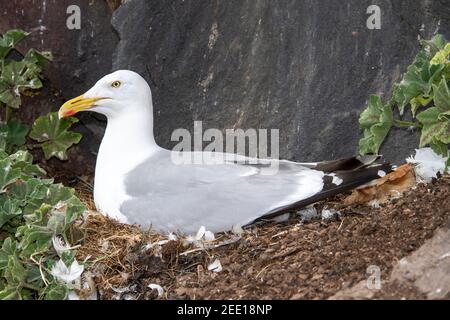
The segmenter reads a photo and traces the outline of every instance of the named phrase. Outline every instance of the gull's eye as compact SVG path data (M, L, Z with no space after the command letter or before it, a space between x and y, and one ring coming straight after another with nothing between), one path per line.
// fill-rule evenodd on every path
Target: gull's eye
M119 81L115 81L110 85L114 88L119 88L121 86L121 82Z

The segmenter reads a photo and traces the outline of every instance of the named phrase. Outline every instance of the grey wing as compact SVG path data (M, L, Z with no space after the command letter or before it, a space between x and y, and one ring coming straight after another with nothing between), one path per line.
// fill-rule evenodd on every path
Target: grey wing
M150 226L159 231L172 231L177 230L187 233L195 233L202 225L214 232L229 230L236 225L245 225L278 208L312 196L323 189L323 172L309 169L294 163L286 162L280 163L279 170L270 175L261 174L261 171L271 165L270 160L263 160L250 164L246 163L247 158L227 159L224 163L206 165L184 164L177 165L171 160L171 151L162 151L147 160L127 175L125 181L125 190L130 199L123 203L120 209L130 222L146 227Z

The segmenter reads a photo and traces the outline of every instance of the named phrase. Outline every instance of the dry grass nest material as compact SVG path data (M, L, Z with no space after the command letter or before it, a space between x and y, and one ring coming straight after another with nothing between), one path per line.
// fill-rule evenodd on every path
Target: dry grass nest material
M269 252L267 248L261 248L261 241L271 241L295 234L297 237L310 229L316 233L328 232L327 224L339 231L342 227L343 221L339 222L340 218L336 217L334 223L315 222L309 227L297 219L281 223L254 227L240 235L229 233L218 234L213 241L193 241L177 235L170 237L149 231L143 231L139 227L121 224L94 211L90 193L81 192L80 196L90 209L88 215L74 227L74 235L80 242L81 246L77 253L77 260L83 261L100 295L100 299L143 299L202 298L194 290L187 293L180 289L180 282L187 278L189 283L186 287L203 286L202 279L211 284L219 281L221 274L207 269L218 258L222 258L222 263L227 263L227 253L235 255L234 251L239 250L240 254L260 260L261 252ZM407 192L406 199L413 199L418 196L428 203L430 202L426 185ZM298 254L299 249L296 245L293 250L285 249L271 254L283 260L287 257ZM374 208L363 209L370 215L365 219L369 224L377 214ZM448 190L449 177L444 177L438 184L440 190ZM148 286L155 283L165 289L162 295ZM389 203L386 208L387 220L400 204L396 204L389 210ZM342 198L327 203L335 203L342 207ZM349 213L354 215L356 210L348 208ZM252 271L264 274L265 269ZM298 238L295 243L309 240ZM195 279L196 284L190 283L191 279ZM414 202L407 202L415 206ZM270 249L271 243L266 245ZM312 244L317 245L316 240Z
M87 269L102 299L146 299L167 298L167 295L161 296L154 290L148 287L151 283L168 287L177 274L188 273L208 265L214 261L214 257L208 254L208 250L230 245L240 240L240 236L230 233L216 234L214 240L198 240L180 235L162 235L151 231L144 231L138 226L122 224L95 211L93 202L89 192L82 190L79 194L80 198L88 206L88 214L74 228L75 237L81 241L81 246L77 253L77 260L86 262ZM87 297L91 292L81 292L80 297ZM155 277L149 277L147 281L143 281L142 277L147 277L155 274Z

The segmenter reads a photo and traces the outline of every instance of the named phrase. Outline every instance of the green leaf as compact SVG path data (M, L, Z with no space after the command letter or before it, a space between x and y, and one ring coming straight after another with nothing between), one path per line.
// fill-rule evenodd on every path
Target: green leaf
M21 181L12 185L9 191L12 197L20 201L23 209L23 214L27 215L31 214L40 208L44 202L47 195L49 191L49 186L52 182L52 180L48 180L32 178L25 181Z
M438 119L440 114L440 110L437 108L435 106L424 111L417 116L417 118L422 124L426 125L433 124L439 121Z
M29 130L27 126L16 120L12 120L7 123L8 130L7 141L8 145L13 146L21 146L25 144L27 135Z
M55 206L60 202L65 202L72 198L75 192L75 190L74 189L65 187L61 184L53 184L51 185L50 185L46 194L46 198L45 199L46 203L51 204L49 205Z
M21 103L21 94L25 91L31 89L33 90L42 88L42 83L38 76L42 70L37 64L28 63L25 61L8 61L0 71L0 102L2 102L8 106L16 109L20 107Z
M46 116L43 116L37 119L33 125L30 137L35 140L42 143L42 148L44 152L46 159L50 159L52 157L56 157L62 160L67 160L67 151L73 144L77 144L81 139L81 134L68 131L71 126L78 121L77 119L72 117L66 118L60 120L57 113L51 113Z
M448 59L450 54L450 43L447 43L445 47L437 53L430 63L433 65L441 64L445 64L448 63Z
M422 133L420 144L420 149L428 145L432 142L434 137L438 139L447 139L449 132L449 121L443 120L445 121L440 121L440 111L437 107L433 107L424 111L417 116L417 119L423 124Z
M27 275L27 272L21 262L16 255L10 255L8 258L8 262L6 270L5 268L5 272L4 276L10 285L13 284L20 285L25 279Z
M0 270L7 268L9 257L12 256L16 255L17 249L17 243L10 238L6 238L8 239L5 239L1 248L0 249Z
M33 64L37 65L40 69L44 68L47 64L48 62L53 60L53 57L51 52L40 52L34 49L30 49L27 53L24 58L24 62L25 62L27 66L33 65Z
M15 200L10 198L6 199L7 198L0 198L0 228L6 223L8 222L14 218L22 214L22 210L19 206L18 201Z
M20 174L20 179L25 180L35 177L42 177L47 173L37 165L32 164L33 162L33 157L28 151L20 150L15 153L9 156L12 163L12 167L20 170L21 176Z
M69 291L67 287L67 286L54 282L49 285L44 291L44 299L47 300L66 300L68 296Z
M434 85L433 88L435 105L439 108L441 112L445 112L450 111L450 92L447 83L443 78L442 80L439 84L439 86Z
M430 142L430 147L432 148L434 152L444 157L448 157L449 155L448 145L447 144L442 142L435 138L433 138L431 144Z
M400 83L394 86L393 100L398 106L400 114L403 115L406 107L409 103L416 109L413 111L417 111L418 105L416 98L420 96L425 97L425 98L430 96L432 87L435 82L439 80L444 72L445 64L431 64L430 62L433 57L444 47L445 43L442 36L436 36L432 40L422 42L422 48L416 57L412 65L408 67L407 71Z
M15 182L20 176L20 171L17 169L12 167L12 165L11 160L7 158L7 159L0 160L0 193L4 192L6 187Z
M359 121L361 128L365 129L369 129L374 125L379 123L380 121L380 116L384 107L380 97L373 95L372 94L369 98L368 108L362 113Z
M425 46L428 46L431 52L431 54L434 54L441 50L443 50L446 44L446 41L443 35L441 34L437 34L430 40L424 41Z
M29 35L29 33L19 29L8 30L1 38L0 36L0 59L2 59L6 57L9 53L11 49L15 47L15 45Z
M16 286L14 289L13 287L8 287L1 291L0 292L0 300L17 300L21 297L20 296Z
M380 148L393 125L393 113L390 105L383 105L380 98L377 96L371 96L369 99L369 104L367 109L362 114L360 118L360 125L364 130L364 138L360 140L360 154L378 154Z
M49 248L51 243L51 239L53 235L52 231L47 228L42 226L34 225L26 226L26 225L18 228L17 232L21 235L22 239L20 243L21 251L21 256L25 258L28 257L35 252L40 252L45 250Z
M416 117L417 110L421 107L424 107L428 105L433 99L432 97L427 97L419 96L411 100L410 105L411 103L411 110L414 118L415 117Z

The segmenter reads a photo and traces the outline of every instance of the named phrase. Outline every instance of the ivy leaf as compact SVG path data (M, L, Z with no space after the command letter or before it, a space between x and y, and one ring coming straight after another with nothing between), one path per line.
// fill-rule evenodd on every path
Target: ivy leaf
M46 203L51 204L49 205L55 206L60 202L65 202L72 198L75 192L75 190L74 189L65 187L61 184L52 184L54 185L50 185L46 194L46 198L45 199Z
M8 145L13 146L20 146L24 145L26 141L26 137L29 131L29 129L27 126L16 120L10 120L7 124L8 131L7 140L6 140Z
M359 121L361 128L365 129L364 134L364 138L360 140L360 154L377 154L383 142L390 130L393 124L393 113L390 105L385 105L384 106L379 96L371 96L369 99L369 104L367 109L362 113Z
M6 187L11 184L15 182L20 176L20 172L17 168L13 168L12 165L11 161L9 158L5 158L7 159L0 160L0 193L4 192Z
M432 86L442 75L445 68L445 64L431 64L430 61L436 53L444 47L443 37L439 36L440 37L435 37L430 41L424 41L422 48L416 57L413 64L409 66L401 82L395 85L393 96L393 100L398 106L400 114L404 114L405 107L409 104L413 105L417 109L418 105L415 99L421 96L425 98L430 96Z
M73 144L77 144L81 139L81 134L68 131L68 130L73 124L79 122L75 117L65 118L60 120L57 113L55 112L38 118L33 125L30 137L35 140L42 143L42 148L44 152L46 159L50 159L52 157L56 157L62 160L67 160L67 151Z
M10 256L15 255L17 251L17 243L10 238L6 238L8 239L5 239L1 248L0 249L0 270L7 268L9 257Z
M45 67L48 62L53 60L53 56L51 52L40 52L34 49L30 49L25 56L23 60L29 68L32 64L38 66L40 70L41 69Z
M368 108L362 113L359 121L361 128L368 129L369 129L380 121L380 117L383 107L384 107L380 98L381 97L375 96L377 95L373 95L369 97L369 99Z
M439 86L434 85L433 88L434 88L433 93L434 91L434 98L435 106L439 108L441 112L445 112L450 111L450 92L446 82L445 79L441 79L443 80L439 83Z
M430 147L432 148L435 153L444 157L448 157L449 156L449 152L447 144L442 142L435 138L434 137L431 143L430 142Z
M14 199L6 199L0 198L0 228L12 219L22 214L22 211L18 204L18 202L13 200Z
M29 35L29 33L19 29L8 30L1 38L0 36L0 59L4 59L9 53L11 49L15 47L15 45Z
M430 40L423 41L425 45L430 47L430 52L433 54L438 51L443 50L446 44L446 41L443 35L441 34L437 34Z
M405 108L411 100L420 95L430 91L430 87L428 87L428 82L424 81L421 76L421 70L417 66L413 65L408 68L408 69L402 81L395 86L393 97L394 95L394 101L398 104L400 113L403 116Z
M27 151L20 150L15 153L9 156L12 163L12 167L19 169L21 174L20 179L25 180L35 177L42 177L46 174L45 170L44 170L37 165L32 164L33 158L31 154Z
M410 105L411 103L411 109L413 117L416 117L417 111L420 107L424 107L428 105L433 99L433 97L425 97L421 95L411 100Z
M433 107L424 111L417 116L417 119L423 124L422 133L420 144L420 149L428 145L432 142L434 137L440 140L442 138L448 137L449 131L449 121L440 121L440 111L437 107Z
M445 47L437 53L430 63L433 65L441 64L445 64L448 63L448 58L450 54L450 43L447 43Z
M76 196L72 196L67 202L67 206L65 218L66 226L66 228L76 220L81 217L82 214L86 211L86 207Z
M26 269L24 267L21 262L16 255L11 255L9 256L8 257L8 261L4 276L10 285L15 284L20 285L25 279L27 275Z
M8 106L16 109L20 107L21 103L21 93L28 89L39 89L42 87L42 83L38 75L42 70L35 64L28 64L23 61L10 61L4 64L4 68L0 70L0 83L3 83L0 87L0 101Z
M19 293L17 287L13 288L14 287L8 287L1 291L0 292L0 300L18 300L19 298Z
M28 226L26 225L18 228L17 231L22 237L20 242L21 252L21 256L25 257L29 257L32 253L36 252L40 252L45 250L49 247L51 242L51 238L53 234L51 230L46 227L36 225L32 225Z
M44 299L47 300L66 300L68 295L68 289L65 285L54 282L53 281L44 291Z

